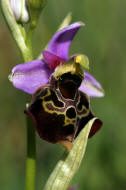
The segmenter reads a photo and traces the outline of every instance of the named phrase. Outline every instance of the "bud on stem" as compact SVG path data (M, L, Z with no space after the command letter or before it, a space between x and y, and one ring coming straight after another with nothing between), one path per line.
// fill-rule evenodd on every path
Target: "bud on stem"
M29 15L26 5L26 0L10 0L10 3L11 9L15 17L16 21L18 21L24 23L28 22L29 20Z
M40 14L42 10L46 4L47 0L28 0L28 5L30 13L31 21L31 27L35 28L37 24Z

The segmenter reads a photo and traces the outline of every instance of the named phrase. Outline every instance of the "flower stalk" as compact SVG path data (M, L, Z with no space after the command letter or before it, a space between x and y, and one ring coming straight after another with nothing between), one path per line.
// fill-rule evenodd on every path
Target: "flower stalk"
M35 132L32 120L28 117L26 118L27 120L27 152L26 167L26 190L35 190L35 182L36 160L36 145Z
M4 17L13 37L15 40L18 47L21 52L24 62L27 62L32 60L33 59L32 48L32 34L31 32L27 34L23 26L19 23L17 23L11 8L9 0L1 0L1 5ZM33 123L29 117L26 118L27 122L27 146L26 165L26 190L35 190L35 180L36 162L36 147L35 132L34 128ZM26 39L30 39L29 40L27 43Z

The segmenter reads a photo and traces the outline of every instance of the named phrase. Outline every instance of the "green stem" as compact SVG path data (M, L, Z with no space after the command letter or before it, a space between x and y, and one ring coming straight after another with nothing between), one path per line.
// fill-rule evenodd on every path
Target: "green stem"
M31 119L28 115L26 119L27 121L27 148L26 165L26 177L25 186L25 190L35 190L35 182L36 166L36 144L35 131L32 119ZM27 35L27 39L26 43L29 50L29 55L28 57L26 52L24 52L23 57L25 62L27 62L33 59L32 50L32 37L33 31L30 31L29 29L29 33Z
M36 165L36 146L35 131L34 127L33 122L29 116L26 116L27 126L26 124L27 130L27 147L26 164L26 177L25 186L25 190L35 190L35 181ZM27 45L29 48L29 53L27 56L27 52L24 52L23 54L23 58L25 62L27 62L33 59L32 52L32 42L30 44L30 40L32 41L32 35L28 35L29 43L27 43Z
M26 119L27 121L26 125L27 129L27 147L26 164L26 177L25 186L25 190L35 190L35 181L36 165L36 146L35 131L34 127L33 122L29 116L28 115ZM28 41L27 45L29 50L29 54L26 53L28 52L24 52L23 54L23 58L25 62L31 61L33 59L32 52L32 42L30 42L30 40L32 41L32 35L31 35L32 33L31 32L29 36L28 34Z
M21 24L17 23L11 10L9 0L1 0L1 6L5 20L10 30L12 35L15 40L18 47L21 52L21 53L25 63L26 62L33 60L32 47L32 37L33 31L29 30L29 32L27 35L24 28ZM35 132L34 127L32 122L30 118L27 115L27 149L26 168L26 190L35 190L35 179L36 161L36 149Z
M33 54L32 45L32 40L31 40L33 35L34 29L29 26L29 28L27 34L26 44L29 48L32 54Z
M27 152L26 167L26 190L35 190L35 182L36 160L36 145L35 132L32 120L31 119L28 115L27 117Z

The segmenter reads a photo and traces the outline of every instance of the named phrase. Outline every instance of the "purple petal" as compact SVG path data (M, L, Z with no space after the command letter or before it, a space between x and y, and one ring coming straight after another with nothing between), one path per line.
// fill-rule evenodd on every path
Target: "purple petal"
M80 90L84 92L90 97L103 97L104 95L104 91L100 83L90 74L86 72L84 74L85 77L84 80L83 80L81 85L79 89Z
M63 30L59 31L56 33L55 34L52 38L48 45L48 51L49 51L60 57L65 60L69 59L68 58L69 49L72 41L75 35L79 29L80 27L84 26L84 24L79 22L75 22L77 23L74 23L70 25L69 26L64 28Z
M10 77L11 82L13 83L14 87L18 88L20 90L29 94L33 94L38 87L42 85L47 84L51 73L51 71L47 64L42 60L33 60L33 61L18 65L13 68L12 73Z
M47 63L51 70L53 70L61 63L62 59L58 56L48 51L44 50L42 53L43 55L44 61Z

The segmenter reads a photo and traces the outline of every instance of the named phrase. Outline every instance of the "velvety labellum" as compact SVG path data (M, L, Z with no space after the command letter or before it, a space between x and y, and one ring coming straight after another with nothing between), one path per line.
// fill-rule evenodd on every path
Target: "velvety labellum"
M34 94L31 103L28 108L25 112L32 118L35 124L36 129L38 132L41 138L49 142L54 143L60 142L65 148L69 150L72 149L73 142L74 140L90 119L92 119L94 116L91 111L90 108L88 96L84 93L78 90L81 83L81 79L76 74L72 74L69 72L60 76L57 81L53 74L48 85L40 86ZM89 137L95 134L97 130L101 127L102 123L98 118L94 123L91 130Z

